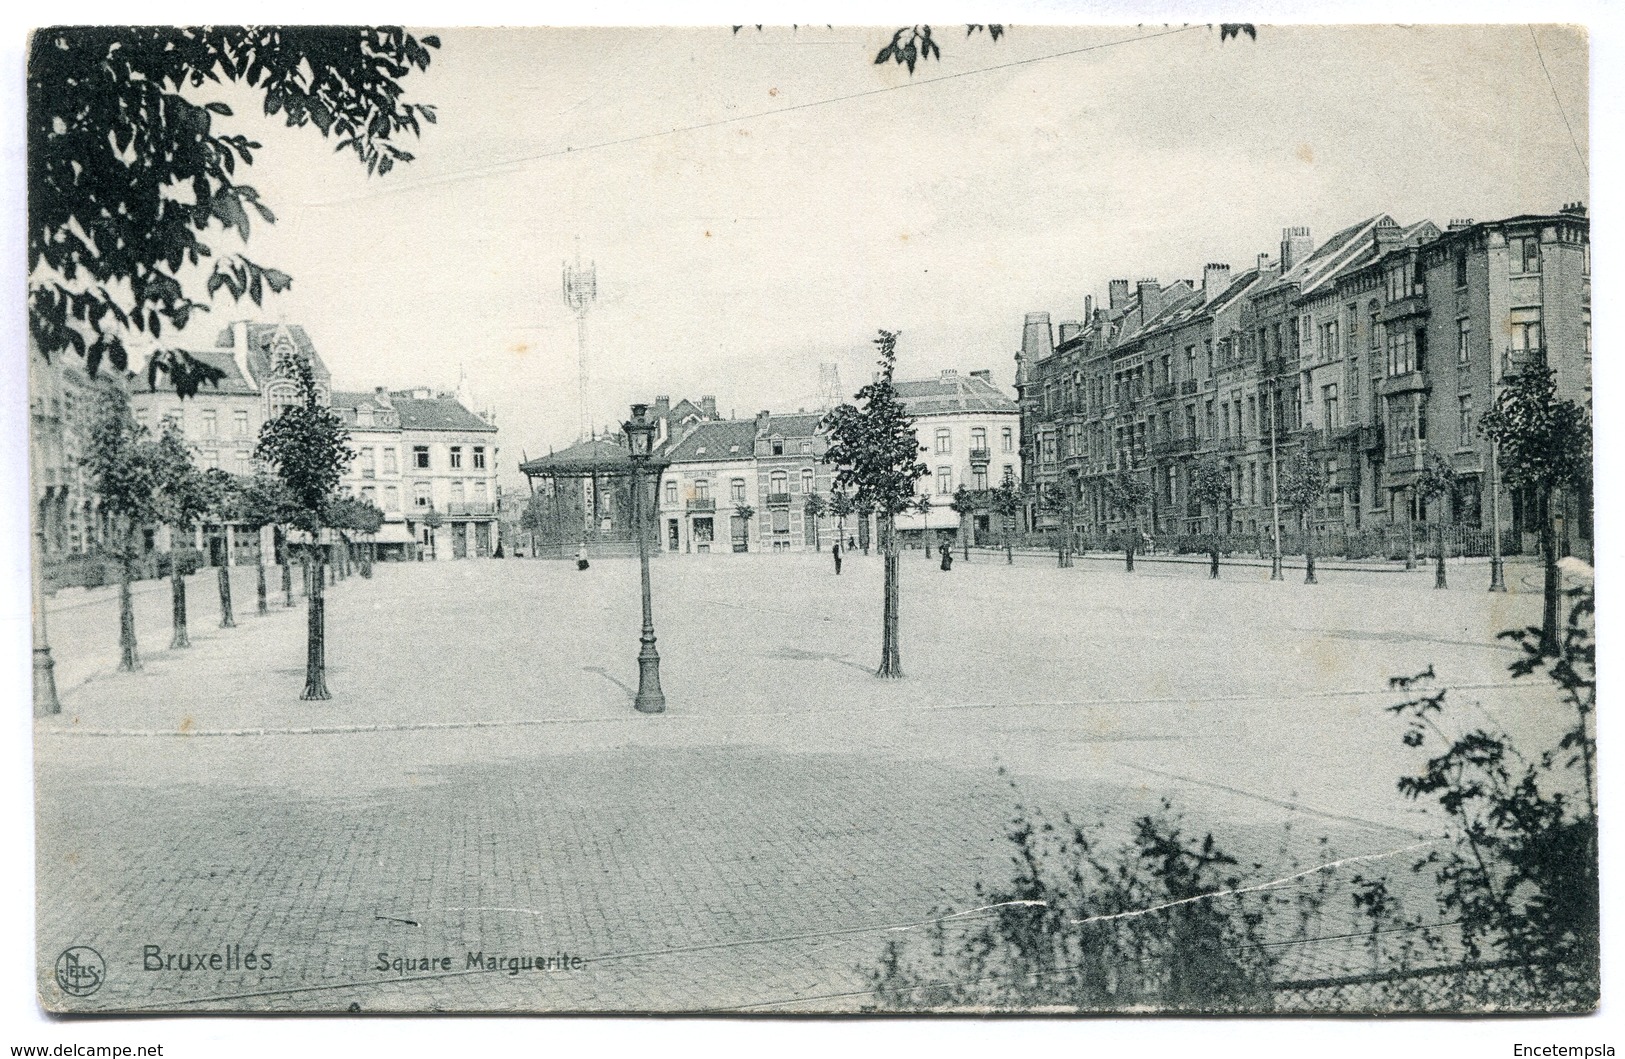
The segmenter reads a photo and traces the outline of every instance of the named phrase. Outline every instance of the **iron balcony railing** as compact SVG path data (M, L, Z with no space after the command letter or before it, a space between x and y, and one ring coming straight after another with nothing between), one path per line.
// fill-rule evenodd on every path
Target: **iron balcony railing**
M490 515L496 513L496 506L494 502L486 501L452 501L447 504L446 514L450 516L467 515Z
M702 511L707 512L714 511L716 507L715 500L711 498L690 498L687 502L687 511Z
M772 507L789 507L791 502L791 494L787 492L768 493L766 499L767 506Z

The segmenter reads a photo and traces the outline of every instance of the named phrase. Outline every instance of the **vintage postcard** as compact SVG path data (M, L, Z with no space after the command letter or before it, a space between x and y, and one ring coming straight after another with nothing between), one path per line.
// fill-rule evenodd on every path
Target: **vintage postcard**
M1571 25L1307 26L1243 24L621 27L617 29L117 26L39 28L26 51L37 1004L57 1014L252 1013L1588 1013L1599 1005L1588 32Z

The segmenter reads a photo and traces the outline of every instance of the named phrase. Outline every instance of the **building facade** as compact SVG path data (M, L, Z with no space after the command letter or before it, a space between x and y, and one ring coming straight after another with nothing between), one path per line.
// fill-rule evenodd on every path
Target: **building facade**
M960 533L960 515L949 506L961 485L977 493L994 488L1007 479L1019 482L1024 475L1020 457L1021 421L1019 406L993 382L989 369L963 373L947 368L934 378L896 381L895 386L901 404L913 420L927 474L917 487L919 494L933 501L929 513L900 514L895 521L905 543L931 545L934 537ZM972 523L964 529L975 539L999 531L990 512L982 508L971 514Z
M1555 368L1563 395L1589 400L1589 227L1582 205L1487 223L1454 220L1444 231L1426 220L1405 226L1382 214L1341 230L1317 248L1307 228L1286 228L1277 255L1262 254L1243 272L1210 263L1199 282L1111 281L1105 307L1086 299L1083 319L1060 322L1057 342L1046 313L1028 313L1017 358L1023 465L1029 479L1068 502L1032 508L1035 524L1083 536L1127 530L1130 521L1109 505L1105 479L1123 469L1146 478L1151 500L1135 527L1175 537L1210 530L1255 537L1271 533L1280 470L1301 453L1317 463L1330 487L1313 513L1283 514L1282 523L1344 536L1428 518L1476 529L1487 528L1489 444L1476 427L1504 373L1535 359ZM1448 459L1459 476L1455 495L1424 506L1414 486L1430 452ZM1228 497L1218 505L1197 503L1188 489L1196 465L1217 462L1228 480ZM1570 500L1568 548L1589 553L1589 497ZM1502 490L1503 526L1517 537L1536 530L1520 499Z

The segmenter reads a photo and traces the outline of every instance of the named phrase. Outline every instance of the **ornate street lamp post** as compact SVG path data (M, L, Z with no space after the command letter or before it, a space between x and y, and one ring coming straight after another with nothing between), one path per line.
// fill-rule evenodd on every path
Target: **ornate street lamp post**
M1491 577L1489 592L1506 592L1501 544L1501 518L1498 458L1498 443L1490 438L1489 486L1491 503L1492 525L1490 548L1490 565ZM1506 356L1504 356L1501 370L1504 376ZM1494 403L1492 394L1492 408Z
M1283 574L1280 535L1280 513L1278 487L1277 428L1280 393L1280 384L1278 378L1270 393L1271 399L1270 422L1270 453L1272 520L1272 558L1270 579L1277 581L1283 580Z
M631 484L634 534L637 540L641 578L642 614L641 648L639 654L639 683L634 702L635 709L644 713L659 713L665 711L665 700L660 684L659 663L652 617L650 577L647 534L644 523L644 476L650 461L655 424L646 416L647 404L632 404L631 419L622 425L628 439L632 467Z

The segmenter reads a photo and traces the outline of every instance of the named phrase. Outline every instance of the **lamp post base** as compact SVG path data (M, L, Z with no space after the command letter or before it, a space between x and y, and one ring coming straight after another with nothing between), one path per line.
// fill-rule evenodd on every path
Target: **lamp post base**
M1500 556L1491 557L1490 565L1491 573L1491 582L1488 590L1492 592L1507 592L1505 581L1503 560Z
M1282 558L1278 555L1273 555L1272 559L1270 580L1275 581L1279 581L1284 580L1282 564Z
M35 716L48 716L60 714L61 706L58 698L54 672L54 661L49 647L36 647L33 652L33 704Z
M660 660L654 646L655 639L652 634L646 634L642 641L643 646L639 654L639 684L634 700L634 707L639 712L651 714L664 712L666 704L660 682Z

